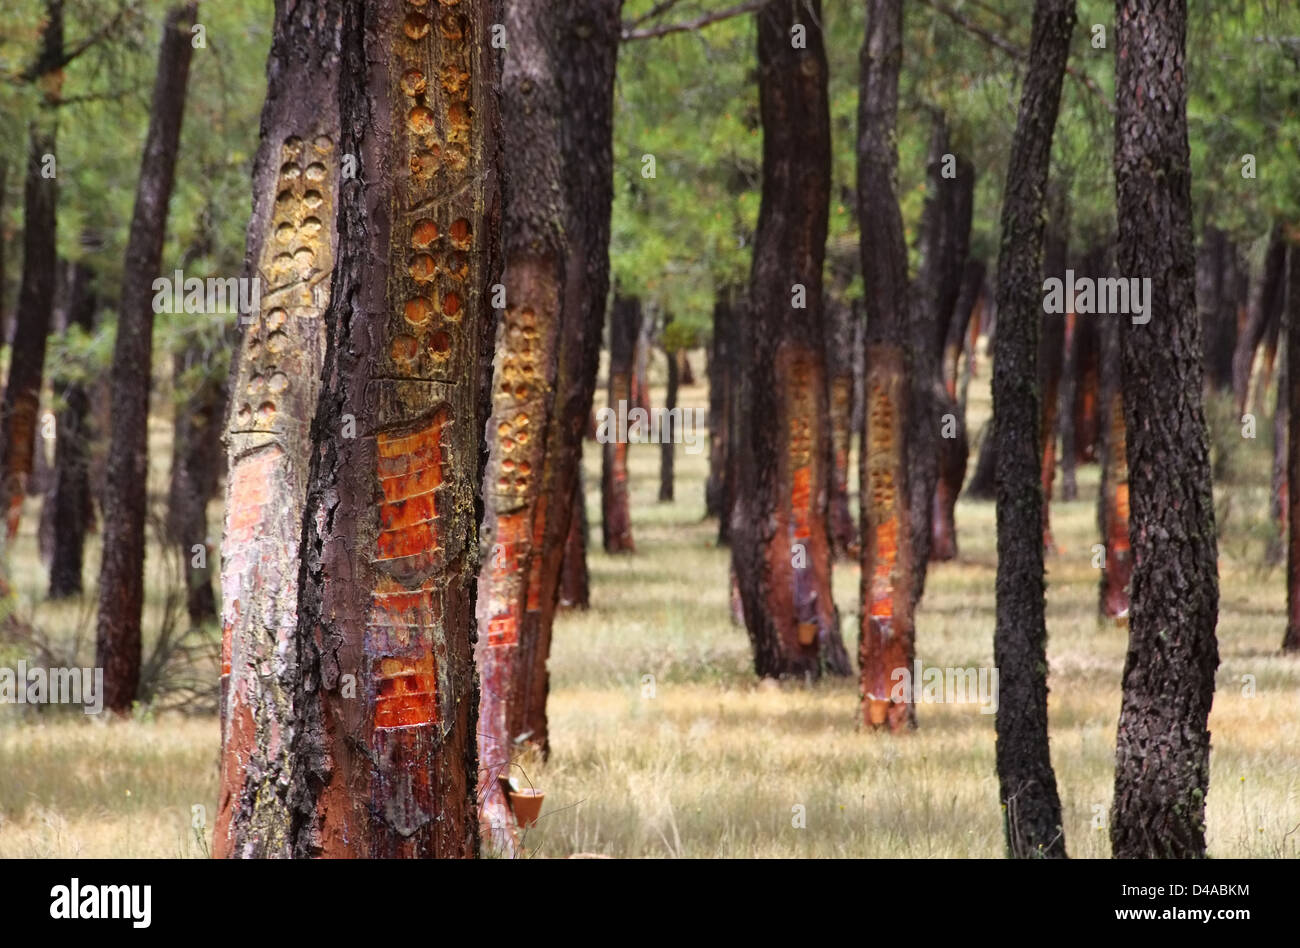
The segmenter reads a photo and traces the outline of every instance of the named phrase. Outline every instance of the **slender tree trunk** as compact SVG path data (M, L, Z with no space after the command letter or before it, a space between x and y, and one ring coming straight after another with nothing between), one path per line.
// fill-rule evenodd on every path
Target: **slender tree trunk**
M829 487L829 529L834 555L839 559L859 556L856 525L853 520L849 504L850 458L853 429L854 366L854 310L850 303L833 292L828 295L826 310L828 326L826 352L828 371L828 399L832 448Z
M1286 286L1286 392L1287 406L1286 471L1288 484L1300 483L1300 407L1300 372L1293 368L1300 365L1300 242L1292 242L1289 247ZM1287 491L1285 502L1286 519L1288 526L1287 551L1287 625L1282 645L1284 652L1300 652L1300 491ZM1279 408L1283 400L1279 397Z
M1120 858L1199 857L1205 856L1205 799L1208 788L1210 737L1207 727L1219 657L1215 633L1218 602L1217 547L1207 431L1202 401L1202 349L1196 305L1185 78L1186 0L1117 0L1115 167L1118 227L1117 269L1122 275L1152 279L1147 324L1122 324L1124 390L1134 562L1129 633L1117 743L1115 789L1110 828L1113 855Z
M479 850L476 732L479 694L473 656L486 424L490 413L493 330L491 287L500 277L501 151L496 97L500 67L490 43L492 25L501 22L501 5L485 0L414 10L398 0L344 5L342 35L341 83L341 153L357 156L357 177L367 185L341 187L337 259L326 318L327 348L315 420L304 527L297 638L302 664L294 697L291 840L294 856L473 857Z
M1200 305L1206 379L1212 391L1221 392L1230 390L1233 383L1233 362L1237 339L1237 308L1238 284L1235 246L1224 231L1207 225L1197 258L1196 275L1196 295Z
M1104 550L1100 580L1099 609L1101 615L1110 618L1127 617L1130 607L1130 587L1133 565L1129 526L1129 493L1126 434L1121 383L1119 328L1112 317L1099 317L1101 340L1101 395L1104 422L1100 453L1101 475L1098 497L1098 525Z
M139 687L148 473L147 430L152 355L153 281L159 275L169 200L172 192L192 49L190 30L196 19L196 2L172 8L166 17L144 151L127 247L112 370L111 429L103 509L106 513L99 590L96 664L104 669L104 707L120 713L129 712Z
M554 616L559 603L561 576L574 508L574 487L582 461L582 436L591 416L609 286L610 218L613 194L613 100L622 0L571 0L559 6L563 67L559 72L564 104L564 185L568 216L564 229L569 243L569 262L565 271L564 308L556 386L554 418L548 437L543 485L545 493L540 526L534 528L541 545L530 580L537 593L530 592L529 607L524 615L516 661L514 687L509 703L509 729L514 740L525 739L549 754L549 736L546 707L549 690L548 660Z
M861 52L857 182L866 306L864 423L859 462L861 535L860 642L859 650L861 713L865 724L895 732L916 726L914 696L908 688L900 693L898 675L910 676L914 658L915 556L909 512L910 492L907 439L913 428L909 418L911 367L907 342L909 313L906 248L898 200L896 128L902 48L902 0L868 0L866 37Z
M1273 425L1273 459L1271 475L1270 515L1273 526L1265 552L1265 562L1270 565L1277 565L1284 557L1284 545L1287 535L1288 509L1288 464L1289 398L1288 369L1284 360L1278 375L1278 381L1275 397Z
M1100 390L1100 343L1098 326L1094 320L1076 318L1074 340L1076 360L1075 389L1073 426L1075 465L1097 462L1101 429Z
M675 415L678 405L680 366L683 350L674 349L665 351L667 363L666 393L664 406L667 420L661 430L661 456L659 502L671 502L674 498L674 473L675 437L680 437L675 430Z
M1042 420L1038 360L1043 309L1042 301L1045 201L1052 143L1058 114L1062 83L1076 17L1074 0L1036 0L1029 63L1022 93L1003 200L997 286L998 327L995 338L993 390L995 436L997 444L997 611L993 661L999 670L1000 694L996 720L996 759L1008 854L1014 858L1066 856L1059 798L1049 752L1047 702L1048 697L1044 582L1042 462L1041 446Z
M1234 401L1239 419L1246 412L1251 378L1257 350L1275 316L1284 296L1287 247L1280 222L1275 222L1271 229L1261 278L1256 283L1250 300L1248 321L1238 340L1232 363ZM1261 375L1261 383L1268 381Z
M1050 508L1056 472L1059 396L1064 363L1066 325L1069 313L1058 318L1045 318L1040 336L1038 356L1039 388L1041 399L1042 491L1043 495L1042 520L1043 545L1046 553L1053 554L1057 551L1050 524ZM1048 207L1048 227L1045 238L1043 271L1045 276L1064 279L1067 264L1069 224L1069 182L1063 179L1049 182Z
M651 348L650 340L654 320L643 317L636 336L631 384L631 400L628 407L637 407L648 413L652 408L649 392L649 356Z
M588 609L590 605L590 585L587 558L588 521L587 517L584 482L585 476L580 464L574 484L573 511L570 520L570 528L564 549L560 591L560 605L571 608Z
M733 394L736 372L734 291L726 287L716 297L713 310L713 330L708 360L710 453L708 478L706 482L706 513L719 517L718 544L724 545L728 542L731 502L730 464L734 446L730 439L734 413Z
M207 504L216 492L221 471L221 431L226 399L224 383L205 368L209 355L201 343L189 339L174 356L174 377L178 387L194 386L175 410L171 476L168 501L167 527L170 540L179 550L185 561L187 589L187 612L191 623L196 626L217 618L217 608L208 561L210 551ZM196 382L185 378L197 371L201 376Z
M4 495L7 540L11 543L17 534L35 460L37 425L47 339L55 300L57 253L56 243L57 165L53 165L56 149L57 124L56 111L63 83L64 19L62 0L46 0L39 52L32 67L25 74L40 90L42 101L40 114L28 126L28 156L24 189L23 264L11 353L10 369L0 406L0 482Z
M769 0L758 12L759 103L763 129L762 195L754 247L749 296L748 397L737 405L742 415L737 510L733 525L733 560L757 673L761 678L850 673L831 588L832 553L828 528L828 490L831 455L824 342L823 273L830 193L830 122L820 0ZM806 47L795 48L791 38L796 23L805 28Z
M544 458L552 416L567 250L563 228L563 102L557 74L561 68L560 15L548 0L513 0L506 8L506 33L509 38L502 79L503 155L511 186L505 202L505 277L506 307L497 334L488 463L484 481L483 560L479 577L477 664L481 685L478 731L479 751L478 799L481 832L497 852L513 857L519 852L509 805L500 778L510 778L512 742L508 727L508 704L522 620L530 605L530 578L542 550L535 548L535 531L544 526Z
M610 334L607 406L613 417L605 424L606 432L598 434L603 444L602 469L602 530L604 550L608 553L627 553L636 552L631 530L627 457L633 422L631 413L636 406L634 393L635 349L642 319L641 304L639 298L620 295L616 292L610 316ZM627 418L627 433L620 430L623 417Z
M89 395L86 385L74 376L53 379L56 398L64 406L57 419L54 486L48 502L52 507L52 547L49 598L58 599L80 595L83 589L84 540L93 511L89 479ZM92 331L98 301L91 287L92 272L84 263L74 263L71 268L68 299L68 325L78 327L87 333Z

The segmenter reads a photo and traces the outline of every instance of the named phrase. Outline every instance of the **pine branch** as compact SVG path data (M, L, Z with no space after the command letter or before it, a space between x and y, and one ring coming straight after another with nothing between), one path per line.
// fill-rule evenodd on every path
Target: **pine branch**
M767 0L749 0L726 9L704 14L687 21L640 29L625 29L622 34L622 41L628 41L662 37L673 33L693 31L726 19L756 11L766 4Z

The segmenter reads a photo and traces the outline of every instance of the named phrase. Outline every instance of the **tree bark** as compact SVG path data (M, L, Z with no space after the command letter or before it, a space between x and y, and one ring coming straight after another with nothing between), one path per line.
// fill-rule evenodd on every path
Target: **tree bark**
M1282 304L1284 296L1287 248L1281 223L1276 221L1271 228L1261 277L1254 286L1248 311L1249 317L1246 326L1240 335L1233 356L1232 369L1234 400L1238 418L1246 413L1251 378L1257 350ZM1261 376L1261 384L1267 381Z
M830 194L830 121L820 0L769 0L758 12L759 103L763 130L762 189L749 289L748 397L739 403L742 421L732 553L757 675L764 677L839 675L851 672L831 588L832 553L828 528L828 491L831 451L824 342L823 275ZM797 48L791 41L796 24L805 28L806 46Z
M519 853L509 802L499 779L511 777L512 737L508 728L508 705L522 619L537 585L529 582L541 553L534 534L544 527L544 463L553 409L567 248L563 227L563 101L557 73L562 69L560 16L549 0L513 0L506 8L507 47L501 86L504 167L511 185L504 204L506 306L497 334L487 468L484 481L483 560L479 574L478 635L475 654L480 680L478 789L480 830L496 851L511 858Z
M549 689L548 661L554 616L559 603L561 576L574 508L574 488L582 461L582 437L591 417L609 284L610 217L613 195L613 140L614 79L621 26L621 0L571 0L560 6L564 65L559 74L564 104L564 186L568 217L564 227L569 246L554 412L545 455L543 524L534 531L542 546L529 582L536 588L536 607L525 611L516 660L517 671L509 704L510 732L515 740L525 736L547 756L549 740L546 706Z
M710 453L708 478L706 482L706 512L718 518L718 545L726 545L729 541L731 501L733 491L730 475L735 447L731 434L735 421L733 416L737 410L734 397L739 369L737 361L736 342L737 338L735 292L732 288L725 288L717 293L712 314L713 331L708 361Z
M861 538L860 628L859 666L862 719L866 725L895 732L916 726L914 693L897 691L898 675L910 676L915 652L913 619L916 600L915 540L909 516L910 489L907 440L914 427L911 423L908 286L906 248L898 199L896 130L902 47L902 0L868 0L866 37L861 51L857 183L866 307L864 424L859 459Z
M1286 286L1286 370L1287 426L1286 471L1288 484L1300 483L1300 406L1300 372L1293 367L1300 366L1300 242L1292 242L1289 247ZM1300 491L1287 491L1285 506L1288 527L1287 548L1287 625L1282 644L1283 652L1300 652Z
M588 522L587 518L583 470L579 465L574 483L573 511L570 520L570 528L564 549L560 591L560 606L587 610L590 605L590 586L587 553Z
M1022 93L1003 199L997 285L998 326L994 342L993 419L997 450L997 562L994 661L999 671L1000 694L996 720L996 758L1008 856L1015 858L1066 856L1060 803L1050 757L1048 731L1041 434L1043 425L1038 364L1041 324L1045 317L1042 302L1045 201L1052 143L1059 109L1061 88L1076 16L1074 0L1036 0L1029 63Z
M140 675L148 464L147 435L153 319L153 281L159 275L169 200L172 192L192 49L190 30L196 19L196 2L171 8L165 20L145 146L127 247L111 378L111 432L103 508L106 513L99 587L96 664L104 669L104 707L119 713L129 712L136 697Z
M617 290L610 313L610 332L607 407L614 414L607 426L612 429L603 438L602 475L602 531L604 550L611 554L636 552L631 530L627 458L632 421L631 411L636 408L634 391L635 349L642 319L641 301L635 297L619 295ZM627 437L619 429L623 417L627 418Z
M214 855L221 857L287 857L292 855L289 790L292 783L293 694L300 666L295 640L298 613L299 553L311 450L311 424L316 411L325 346L324 320L336 252L340 165L339 83L342 1L302 0L295 5L278 5L267 67L268 90L262 116L262 141L253 170L253 212L246 239L245 276L260 279L264 290L260 311L241 314L242 336L231 370L225 440L228 474L221 585L223 642L222 683L223 752L218 817L214 834ZM281 232L298 236L287 248L277 235ZM318 98L299 95L307 86L322 91Z
M1101 400L1104 422L1100 450L1101 477L1098 495L1098 525L1104 550L1099 586L1099 613L1106 618L1126 617L1130 609L1130 587L1133 565L1129 526L1129 493L1126 434L1121 383L1119 328L1110 317L1099 317L1101 341Z
M682 351L674 348L665 350L667 365L666 392L664 405L667 421L661 429L661 445L660 486L658 500L662 502L670 502L674 499L675 417L674 413L678 406L678 397L680 366Z
M1207 224L1196 263L1196 294L1200 309L1204 347L1205 376L1212 391L1221 392L1231 390L1233 383L1233 362L1237 339L1238 283L1235 245L1224 231Z
M1113 856L1121 858L1204 857L1205 796L1208 788L1210 736L1207 726L1219 656L1215 634L1218 602L1217 547L1207 431L1202 401L1202 349L1196 305L1185 78L1186 0L1117 0L1115 176L1119 233L1116 265L1121 274L1152 279L1148 324L1122 324L1124 390L1134 562L1129 633L1117 743L1115 789L1110 828Z
M52 547L49 598L58 599L81 595L83 588L84 541L93 513L89 476L90 456L89 447L90 437L89 426L90 398L86 385L74 375L53 380L56 397L64 406L57 419L54 486L48 502L52 505ZM87 333L92 332L98 300L90 285L93 275L88 266L79 262L71 266L68 300L68 325L78 327Z
M57 254L56 241L57 184L54 175L47 177L46 157L55 155L57 130L56 110L63 82L64 18L62 0L46 0L39 52L32 67L24 74L41 90L41 113L28 126L28 156L24 189L23 265L11 352L10 369L0 406L0 484L4 493L7 540L11 543L17 534L35 460L36 433L47 340L55 298Z
M176 407L173 428L172 462L168 501L167 527L170 540L179 550L185 561L187 614L194 627L217 618L217 605L208 564L210 550L207 505L217 489L221 472L221 431L226 399L225 384L205 368L209 355L200 343L190 339L174 356L173 375L179 390L190 384L193 388ZM185 379L196 371L201 375L197 381Z
M493 335L492 288L501 273L501 151L496 97L500 67L489 40L493 24L502 23L499 3L477 0L416 10L398 0L344 5L341 74L356 80L340 83L341 153L356 156L359 185L341 187L337 256L326 319L327 347L312 442L300 577L297 640L301 663L294 696L291 839L294 856L473 857L479 852L476 731L479 693L473 657L486 425L490 412Z
M1066 325L1069 314L1063 314L1060 318L1049 317L1044 320L1039 340L1038 365L1041 402L1042 490L1042 532L1044 549L1049 555L1058 552L1051 530L1050 508L1056 472L1059 396L1064 360ZM1043 271L1045 275L1064 279L1067 262L1070 206L1068 180L1056 179L1049 183L1048 198L1048 221L1043 254Z
M850 303L833 292L827 298L827 333L826 358L828 370L828 403L830 416L831 456L829 487L829 531L834 554L837 559L855 558L859 555L857 529L852 517L849 500L850 460L853 432L854 366L854 309Z

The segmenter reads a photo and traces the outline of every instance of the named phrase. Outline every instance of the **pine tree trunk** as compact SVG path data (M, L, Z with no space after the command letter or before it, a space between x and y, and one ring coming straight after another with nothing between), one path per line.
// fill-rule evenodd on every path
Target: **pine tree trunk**
M159 275L169 200L172 193L192 50L190 28L195 23L197 3L171 8L165 20L143 159L127 246L111 378L111 428L104 497L104 535L99 587L96 664L104 669L104 706L118 713L129 712L136 697L140 676L148 465L147 436L153 320L153 281Z
M1015 858L1064 857L1066 853L1060 804L1049 751L1048 732L1041 433L1043 420L1038 365L1041 326L1045 318L1042 302L1045 202L1052 142L1057 121L1063 77L1076 18L1074 0L1036 0L1029 63L1022 93L1003 199L997 285L998 325L995 340L993 375L994 434L997 446L997 563L994 662L999 671L1000 694L996 720L996 758L1008 856Z
M1288 484L1300 483L1300 415L1300 372L1292 368L1300 365L1300 242L1290 243L1288 254L1286 303L1286 397L1287 403L1286 472ZM1287 625L1282 645L1283 652L1300 652L1300 525L1300 491L1287 491L1285 501L1286 521L1288 525L1287 548Z
M853 428L854 368L854 310L849 302L832 293L827 298L827 333L826 358L828 369L828 402L830 415L831 453L829 496L830 537L835 558L849 558L859 556L857 532L850 509L849 496L849 473Z
M1213 392L1229 391L1233 383L1233 358L1237 340L1237 308L1238 284L1235 246L1224 231L1207 224L1196 263L1196 294L1201 316L1206 381Z
M898 200L896 130L899 76L902 54L902 0L868 0L866 38L862 47L858 142L858 195L866 305L864 426L859 461L861 535L860 644L859 648L861 713L867 726L898 731L916 726L914 695L898 688L898 675L910 676L914 657L915 557L909 511L910 492L907 443L910 424L907 255Z
M715 299L712 319L713 331L707 366L709 389L709 421L710 441L709 472L706 484L706 513L718 518L718 545L727 545L730 527L731 489L729 474L734 446L730 438L735 408L733 396L737 371L735 345L735 326L736 314L733 289L723 288Z
M1099 605L1100 615L1109 618L1127 617L1130 607L1130 586L1133 566L1129 526L1129 492L1126 435L1121 384L1119 328L1111 317L1093 317L1100 319L1101 349L1101 397L1105 422L1100 447L1101 478L1098 495L1098 523L1104 554L1100 578Z
M302 662L293 699L295 721L291 749L292 850L295 856L474 857L479 849L476 731L479 695L473 652L481 506L479 488L486 461L493 339L492 288L501 273L501 152L496 91L501 67L489 39L502 7L487 0L413 10L399 0L344 5L342 35L341 154L356 155L358 185L341 186L336 261L326 322L327 348L312 436L296 634Z
M559 603L561 576L574 508L574 488L582 463L582 435L591 417L609 284L609 247L613 181L613 126L614 80L621 25L621 0L571 0L559 6L563 67L559 72L564 104L564 185L568 215L565 230L569 245L554 411L555 422L549 429L543 484L542 522L533 535L541 541L530 580L530 606L524 615L509 706L509 729L514 740L526 736L545 755L550 754L546 707L549 688L548 660L554 616Z
M211 551L208 537L207 504L217 490L222 465L220 437L226 398L225 385L203 369L209 356L202 345L190 339L174 357L174 378L179 389L184 387L183 378L197 369L203 375L175 410L171 475L168 500L167 528L170 541L184 557L187 587L186 606L191 624L195 626L217 618L217 607L208 562Z
M1038 356L1039 388L1041 399L1041 437L1042 455L1041 476L1043 501L1042 516L1042 531L1044 550L1048 555L1058 552L1052 533L1050 521L1050 508L1056 471L1059 397L1064 361L1066 326L1068 315L1044 318L1040 335ZM1045 238L1043 264L1044 276L1064 279L1067 262L1070 206L1068 179L1052 180L1049 185L1048 206L1048 227Z
M672 349L665 352L667 364L666 392L664 405L667 420L661 431L661 456L659 502L671 502L674 498L674 475L675 437L681 437L675 430L675 412L678 406L679 371L682 350Z
M218 819L214 833L214 855L221 857L287 857L292 855L289 790L294 762L289 754L294 723L292 699L299 669L295 640L298 614L299 554L311 451L311 424L316 411L325 346L325 319L336 248L335 216L339 201L340 151L338 100L341 0L301 0L295 8L279 7L267 66L268 90L262 117L262 141L253 171L253 216L246 244L246 276L262 280L261 311L241 315L242 339L231 373L225 439L228 474L221 585L223 641L222 686L223 751ZM282 227L297 228L297 246L285 248L276 236ZM301 88L318 89L319 96L303 97Z
M506 307L497 332L487 467L484 480L483 560L479 577L478 636L475 652L481 687L478 724L479 758L478 791L480 830L495 851L512 858L519 852L509 803L500 781L511 776L512 735L508 731L508 704L524 612L540 608L531 576L541 566L538 532L545 525L544 462L552 418L567 249L563 229L563 101L557 73L561 67L560 18L550 0L514 0L506 6L507 49L501 87L504 168L511 183L504 212Z
M1125 276L1152 279L1148 324L1121 326L1131 514L1130 528L1134 557L1129 636L1117 739L1115 788L1110 828L1113 855L1118 858L1199 857L1205 856L1205 799L1208 788L1210 736L1207 726L1219 657L1215 635L1218 601L1217 548L1207 432L1202 401L1202 349L1196 305L1185 78L1186 0L1117 0L1115 168L1118 228L1117 271Z
M1079 318L1074 322L1076 367L1073 412L1075 465L1097 462L1101 431L1100 388L1100 347L1099 330L1095 320Z
M574 484L573 510L570 519L570 528L564 549L560 593L560 606L587 610L590 605L590 585L587 561L587 547L588 525L584 484L585 476L580 464Z
M759 103L763 129L762 189L749 289L748 397L739 402L741 437L732 554L757 673L761 678L850 673L831 588L832 557L827 513L831 434L828 423L822 278L830 198L830 122L820 0L769 0L758 12ZM791 44L795 23L805 27L806 47Z
M53 546L51 559L49 598L58 599L80 595L83 589L84 540L93 511L89 477L89 422L90 400L86 384L74 378L57 378L53 379L56 399L65 406L57 419L54 486L50 496ZM68 299L68 327L77 326L87 333L92 332L98 301L90 285L92 273L84 263L74 263L71 268Z
M64 14L61 0L46 0L39 52L33 65L23 76L37 86L43 99L40 114L29 124L24 199L23 265L10 358L10 368L0 407L0 486L3 490L7 541L12 542L19 528L23 504L33 472L36 450L36 433L47 340L55 300L57 255L56 240L57 166L46 166L56 155L57 111L64 75Z
M607 406L613 416L606 425L607 431L597 439L603 442L602 471L602 531L604 550L610 554L636 552L631 530L627 458L628 440L620 430L622 418L627 417L628 437L632 428L631 412L635 407L634 385L636 345L642 319L641 304L638 298L621 295L616 291L610 317L610 332Z
M1245 414L1256 353L1284 297L1287 248L1280 222L1275 222L1271 229L1261 279L1255 284L1248 309L1249 317L1246 325L1238 340L1232 363L1234 401L1238 418ZM1261 384L1267 380L1261 376Z

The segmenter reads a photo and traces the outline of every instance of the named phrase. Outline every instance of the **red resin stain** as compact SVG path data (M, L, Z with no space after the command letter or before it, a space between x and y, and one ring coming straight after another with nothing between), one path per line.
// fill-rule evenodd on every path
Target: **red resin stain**
M378 474L384 498L380 507L380 530L377 543L377 559L388 560L426 555L438 547L436 490L443 482L441 438L445 415L440 412L427 427L405 435L378 434Z
M377 661L375 688L375 728L400 727L427 724L436 720L436 678L432 654L427 651L417 657L384 657Z

